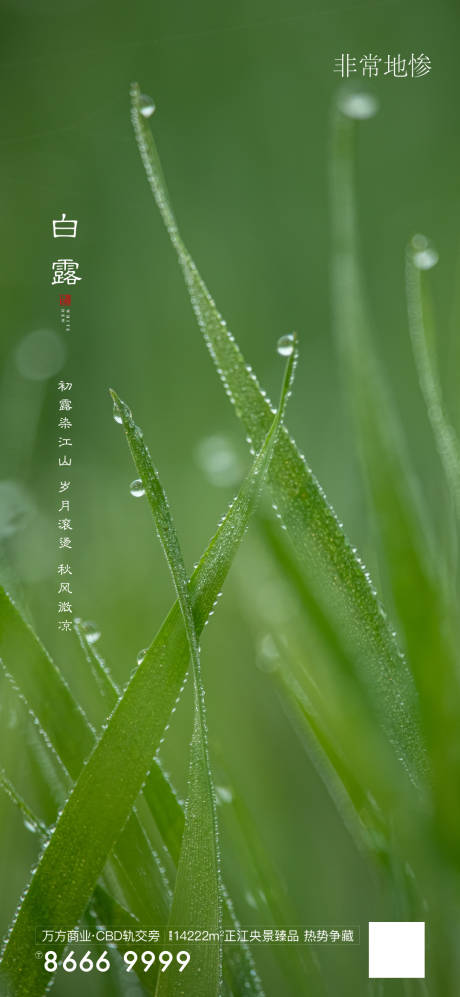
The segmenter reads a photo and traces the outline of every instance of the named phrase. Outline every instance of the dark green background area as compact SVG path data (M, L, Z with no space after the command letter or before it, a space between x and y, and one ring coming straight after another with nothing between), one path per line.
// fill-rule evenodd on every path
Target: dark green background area
M297 329L302 357L287 422L365 561L374 566L375 557L331 327L328 165L330 109L340 82L332 67L339 54L429 54L433 67L430 77L415 80L380 77L368 85L381 101L380 114L358 128L358 192L362 249L378 348L407 431L413 462L434 513L439 500L438 472L411 357L404 302L404 247L413 232L427 233L439 250L441 260L432 277L441 364L453 417L457 407L452 373L457 362L457 274L460 134L458 130L460 22L455 3L328 3L273 0L219 5L210 2L42 3L2 3L0 149L2 337L0 343L1 478L21 482L37 510L27 527L3 544L3 574L80 695L83 682L70 637L57 634L57 377L43 387L20 378L12 358L19 341L34 328L54 328L66 341L69 353L62 375L72 381L74 409L72 489L74 611L101 626L102 644L120 681L127 680L140 648L148 644L171 603L172 589L146 506L128 493L134 473L121 430L113 421L108 389L112 385L131 407L143 430L169 495L189 567L198 558L234 490L211 485L196 460L196 447L214 433L230 436L245 468L249 462L244 438L201 339L178 268L144 176L129 119L129 85L135 79L158 105L152 124L183 236L231 329L271 397L277 396L282 371L275 347L279 335ZM258 556L257 530L253 528L228 582L222 603L202 646L212 749L219 781L237 786L251 811L264 844L288 885L299 923L362 924L362 948L321 954L325 974L339 997L365 992L367 920L398 917L359 857L282 712L270 677L256 668L256 647L270 620L260 607L267 566ZM34 842L9 804L0 800L1 927L6 928L35 855ZM57 287L51 287L51 264L65 248L80 263L81 283L72 292L71 335L59 330ZM165 751L176 781L183 786L190 713L186 698ZM80 221L76 243L54 242L50 223L64 211ZM7 761L25 790L31 777L22 764L20 733L15 758ZM267 956L267 994L285 993ZM238 883L238 870L228 842L228 875ZM258 917L243 901L239 914L246 923Z

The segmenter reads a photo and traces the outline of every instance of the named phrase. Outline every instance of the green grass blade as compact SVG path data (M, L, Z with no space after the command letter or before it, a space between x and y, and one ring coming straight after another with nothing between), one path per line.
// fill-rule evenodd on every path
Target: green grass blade
M0 787L21 813L25 824L35 833L37 833L44 837L47 835L48 831L46 825L32 810L10 780L9 780L4 771L0 772Z
M110 860L110 873L115 875L115 881L121 891L125 901L138 919L146 923L163 920L166 912L169 893L169 885L163 865L148 838L146 814L140 805L132 814L126 824ZM97 713L96 721L99 729L116 705L121 693L98 649L87 640L85 626L79 618L74 623L74 631L88 667L88 674L93 678L93 708Z
M190 750L190 769L183 838L169 923L171 927L189 928L220 933L222 925L219 871L219 842L214 788L212 783L206 733L201 686L201 681L197 677L194 694L195 699L193 732ZM220 940L218 944L199 944L191 946L193 969L187 980L187 993L192 997L200 997L204 990L211 997L218 997L221 984L222 947ZM167 974L161 974L158 979L157 997L177 997L184 992L184 981L176 968Z
M31 768L31 774L42 810L42 816L47 824L53 822L59 808L63 805L72 785L72 780L50 737L41 725L39 717L34 713L10 672L6 668L4 663L0 658L0 669L9 685L9 692L14 699L19 715L19 727L24 748L24 753ZM6 757L10 757L10 739L5 729L2 750Z
M373 835L375 828L375 815L369 806L368 795L360 779L356 777L353 766L344 756L325 724L324 711L318 708L306 692L304 683L284 667L274 673L273 677L278 685L283 705L307 752L309 757L325 785L344 823L359 850L368 854L368 850L373 847Z
M425 266L420 266L417 261L429 258L430 249L421 250L412 242L406 249L406 290L410 333L413 352L421 388L436 445L457 516L460 521L460 445L457 435L446 414L441 385L437 366L425 284L426 278L423 273ZM415 239L424 238L419 236Z
M180 850L184 826L184 813L173 788L162 770L159 762L155 762L150 772L144 788L144 795L148 803L164 842L175 864L179 861ZM262 985L257 973L252 953L248 944L243 942L238 945L229 945L224 952L224 979L228 981L231 990L236 995L244 992L249 997L264 997ZM224 884L222 884L223 910L223 926L238 931L239 925L233 906Z
M96 714L92 721L98 731L120 696L120 691L114 681L111 673L99 651L95 643L88 640L85 625L79 617L73 620L73 628L80 651L86 663L87 686L92 688L91 707Z
M159 760L155 759L144 788L144 795L161 836L175 865L178 863L184 826L184 813L183 808L171 783L168 776L164 773Z
M336 776L340 774L346 794L352 799L358 798L357 791L364 796L370 791L383 809L392 809L396 792L402 794L406 803L410 792L414 811L421 802L420 787L408 786L397 760L388 750L388 746L374 715L374 707L365 687L356 681L350 649L328 615L327 607L320 604L298 560L286 534L272 518L260 512L258 518L261 534L278 570L285 581L289 583L302 615L298 621L301 627L298 636L294 625L277 640L277 633L273 635L275 647L279 647L278 666L273 675L284 688L283 700L293 700L294 683L301 687L302 697L299 712L306 713L304 703L316 704L310 713L310 738L316 741L317 750L312 746L315 764L325 749L332 766L321 765L321 773L333 798L337 801ZM366 742L370 749L364 754L359 746ZM295 711L289 710L289 717L293 717ZM329 772L333 775L332 781L328 779ZM349 812L347 807L340 812Z
M324 601L335 607L338 625L347 628L347 638L352 644L355 667L374 698L380 721L398 756L414 781L424 777L426 770L426 756L419 728L416 695L411 677L363 565L346 538L343 529L316 479L287 432L284 428L268 475L275 506ZM259 447L272 418L272 407L226 325L181 238L171 206L151 130L141 113L139 88L135 84L132 89L132 118L137 141L148 179L172 243L176 249L197 319L226 391L255 449Z
M173 578L184 623L191 661L194 693L194 717L190 756L189 793L186 807L184 828L170 919L171 925L220 933L221 925L221 909L219 871L219 849L216 804L208 748L204 692L201 675L200 652L186 570L177 534L167 498L158 474L126 407L112 390L112 398L121 417L132 455L152 510L159 537ZM191 996L199 997L204 987L209 995L218 997L221 981L221 967L222 949L220 944L193 946L193 972L187 980L187 989ZM171 997L182 992L184 984L177 968L158 976L157 997Z
M70 795L29 884L5 945L0 966L0 978L15 987L15 997L38 997L49 981L44 979L43 968L33 956L34 924L76 924L82 915L97 879L134 804L152 764L152 759L180 690L188 667L189 649L180 608L176 603L128 685ZM219 593L259 495L272 457L283 412L280 408L267 435L266 440L240 490L193 575L190 583L195 629L199 635ZM55 948L61 955L64 947L60 942Z
M83 761L93 747L95 736L83 712L75 701L62 675L30 627L25 621L4 589L0 585L0 656L16 685L39 720L70 776L74 779L79 775Z

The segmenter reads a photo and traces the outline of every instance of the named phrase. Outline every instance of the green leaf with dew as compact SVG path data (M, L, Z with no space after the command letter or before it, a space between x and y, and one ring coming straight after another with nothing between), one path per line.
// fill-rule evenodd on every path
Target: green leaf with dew
M399 759L413 781L425 780L427 766L426 755L419 725L418 706L412 677L364 566L349 542L323 491L288 432L283 427L268 477L275 507L322 600L336 615L336 625L346 630L347 639L352 646L352 659L356 670L372 697L379 720ZM273 415L272 407L218 310L181 237L171 205L152 132L142 113L139 88L135 83L132 88L132 117L135 134L147 177L169 236L177 254L198 322L227 394L244 426L252 449L260 447ZM280 352L285 348L285 342L280 343Z

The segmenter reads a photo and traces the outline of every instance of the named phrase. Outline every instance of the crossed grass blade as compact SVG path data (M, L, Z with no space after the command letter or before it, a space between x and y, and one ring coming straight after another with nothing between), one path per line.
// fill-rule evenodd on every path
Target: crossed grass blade
M116 902L112 894L120 893L135 913L135 924L154 923L163 909L165 918L168 895L161 878L151 872L152 853L143 831L139 814L139 827L132 829L138 818L131 816L118 841L116 849L104 870L104 879L109 893L96 886L94 904L102 923L110 927L125 926L131 922L112 924L104 920L107 910L111 910ZM177 865L184 824L183 810L170 783L163 772L159 761L155 759L144 788L145 801L175 865ZM5 604L10 612L4 615L5 633L12 626L16 632L13 645L11 639L3 646L11 651L13 646L20 652L19 661L25 656L39 668L46 667L49 671L45 687L50 689L56 702L62 702L61 674L44 650L29 626L25 624L19 612L5 595ZM74 625L95 689L100 698L101 714L104 718L115 706L121 692L114 680L109 667L93 644L86 642L84 626L76 620ZM41 711L40 682L26 687L37 713L32 712L15 680L10 676L15 692L24 701L29 723L29 732L33 738L41 730L47 748L56 763L53 768L53 787L62 805L70 789L68 774L53 745L54 727L48 732L37 726L40 717L47 718ZM244 990L254 997L263 997L262 988L249 947L244 942L227 950L225 961L225 974L236 994ZM236 930L238 925L230 900L224 890L224 921L226 926ZM61 714L59 726L73 738L72 714L65 713ZM144 987L154 994L157 973L152 972L142 977ZM68 760L66 737L60 743L65 759ZM76 714L80 721L84 715L74 703ZM16 656L12 660L13 673L19 676L15 668ZM121 942L117 946L122 952L127 949ZM53 807L53 822L57 808ZM36 763L41 764L41 754ZM107 899L101 905L103 895ZM20 795L16 792L16 802Z
M15 997L31 997L43 993L50 981L44 978L43 968L33 956L33 933L35 923L76 924L83 913L102 869L127 819L152 765L152 759L183 683L188 665L188 644L179 607L176 603L117 704L100 739L85 765L58 819L24 895L5 945L0 966L0 978L15 987ZM195 629L199 634L217 598L259 495L274 451L288 390L286 390L265 440L245 481L195 571L190 584ZM61 956L66 945L58 942L56 950ZM287 369L292 373L295 357L294 351ZM148 462L148 453L143 447L143 459Z
M210 767L199 645L185 566L166 496L138 429L133 422L130 411L115 393L111 392L117 411L121 417L134 462L153 512L157 530L165 552L177 592L190 652L194 691L194 717L190 756L189 793L169 924L180 928L205 929L220 936L222 924L218 833L215 796ZM205 987L210 996L219 993L221 982L221 942L194 947L194 973L186 982L187 994L199 996ZM276 442L288 395L291 389L296 360L296 345L293 339L282 389L278 414L271 431L273 446ZM177 997L184 992L185 983L179 973L174 972L158 976L158 997ZM262 461L260 472L266 466Z
M166 557L174 583L185 628L192 670L194 697L193 735L190 747L189 784L184 826L171 911L169 921L170 925L183 929L206 930L219 937L218 944L190 945L194 971L185 981L178 967L171 968L168 972L159 974L156 994L160 997L177 997L185 992L198 997L204 988L209 997L218 997L221 985L222 945L220 939L222 922L221 913L220 864L215 794L210 765L204 693L201 675L200 651L185 565L170 507L157 471L143 443L139 430L134 426L129 410L112 390L115 407L121 418L130 449L152 511L158 535Z

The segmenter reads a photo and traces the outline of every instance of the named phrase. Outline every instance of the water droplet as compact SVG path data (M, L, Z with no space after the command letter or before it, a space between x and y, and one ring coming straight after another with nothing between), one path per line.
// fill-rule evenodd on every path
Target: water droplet
M139 99L140 107L140 112L144 118L150 118L153 114L155 112L156 106L152 98L145 94L141 94Z
M132 496L137 497L141 497L145 495L145 490L141 479L136 479L131 482L130 487L130 492Z
M277 352L282 356L288 357L288 356L292 355L294 348L294 336L292 333L283 336L278 340L277 345Z
M38 828L36 823L29 819L25 817L24 820L24 827L32 833L37 833Z
M148 648L144 648L139 651L137 655L137 664L140 665L144 659L147 652Z
M84 633L85 638L87 642L91 644L95 643L100 639L101 633L99 629L96 624L90 621L83 621L80 625Z
M199 442L196 452L197 462L213 485L223 487L234 484L240 480L243 471L240 460L231 441L224 436L216 434L205 438Z
M429 270L437 264L439 257L437 250L432 246L427 237L421 234L416 234L411 241L411 246L414 252L413 258L416 267L421 270Z
M7 725L9 729L14 729L17 725L18 719L18 715L16 710L10 707L8 718L8 723Z
M231 789L227 787L223 786L216 786L216 795L219 802L226 803L231 803L233 799L233 795Z
M29 333L21 339L15 353L15 360L19 372L24 378L34 381L41 381L46 380L56 374L63 366L66 356L67 350L65 345L55 331L46 329L39 329Z
M364 120L372 118L376 114L379 109L379 101L375 95L364 91L354 91L345 89L338 94L337 101L340 111L347 117L357 120Z
M280 663L280 657L278 649L273 637L270 633L267 633L260 641L257 651L256 662L258 668L262 671L269 673L276 671L279 667Z
M122 418L118 404L114 401L113 410L113 417L115 422L119 424L122 424Z

